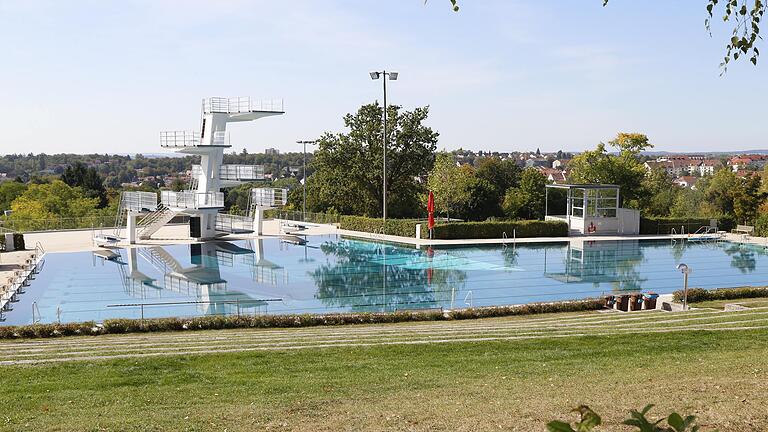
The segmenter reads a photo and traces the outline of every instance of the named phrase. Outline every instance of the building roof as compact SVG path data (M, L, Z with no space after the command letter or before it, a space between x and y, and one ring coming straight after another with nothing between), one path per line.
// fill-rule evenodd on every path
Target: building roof
M549 184L545 186L548 188L571 189L617 189L621 188L617 185L605 184Z

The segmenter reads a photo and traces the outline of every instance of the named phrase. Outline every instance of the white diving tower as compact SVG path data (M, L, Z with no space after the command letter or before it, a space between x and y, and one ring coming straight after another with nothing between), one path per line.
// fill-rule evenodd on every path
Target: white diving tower
M286 204L287 189L253 188L246 217L219 213L224 207L224 195L221 189L236 186L245 182L264 180L264 167L260 165L223 164L224 151L232 146L225 143L227 123L253 121L266 117L284 114L282 101L255 101L248 97L227 98L214 97L203 100L201 131L165 131L160 133L160 147L175 149L177 153L200 156L200 164L193 166L189 185L185 191L161 191L161 201L158 205L155 193L137 192L123 192L118 222L127 217L128 243L135 243L137 239L147 239L177 215L190 216L190 237L201 240L214 238L220 233L251 233L262 235L263 210ZM144 217L139 220L138 216L143 213Z

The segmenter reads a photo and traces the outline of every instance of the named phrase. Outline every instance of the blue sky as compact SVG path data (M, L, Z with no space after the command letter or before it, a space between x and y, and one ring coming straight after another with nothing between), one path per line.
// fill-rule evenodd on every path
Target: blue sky
M342 129L342 115L381 97L380 81L371 82L367 71L382 68L400 71L400 79L389 86L389 101L409 108L431 105L430 125L441 133L439 147L491 150L584 150L625 130L647 133L659 151L721 151L768 147L764 109L768 83L765 66L737 63L722 78L718 67L730 29L718 25L711 39L704 28L705 0L612 1L605 9L598 0L462 0L460 13L453 13L447 0L317 0L248 1L234 0L68 1L0 0L0 116L3 128L0 152L159 152L158 131L198 128L201 97L242 95L285 99L286 115L230 127L233 148L257 152L273 146L285 151L298 149L295 141ZM737 128L731 121L734 117L743 120Z

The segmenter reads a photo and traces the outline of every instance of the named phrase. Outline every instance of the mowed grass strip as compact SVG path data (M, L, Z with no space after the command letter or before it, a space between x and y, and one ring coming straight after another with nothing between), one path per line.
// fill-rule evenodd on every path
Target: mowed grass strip
M152 334L140 339L130 336L124 336L134 342L127 343L118 337L99 337L85 339L98 342L75 344L67 342L82 338L67 338L27 344L9 344L0 350L0 364L51 360L71 360L108 357L167 355L202 352L274 349L296 349L316 347L384 344L441 343L483 340L545 337L560 337L617 333L637 333L681 330L752 328L768 326L768 310L725 313L704 313L648 314L644 322L611 319L596 321L589 319L566 326L554 322L549 326L533 325L529 326L511 325L502 320L489 320L477 321L475 326L456 326L448 324L426 330L417 325L417 331L411 326L394 326L398 331L364 331L365 327L328 328L327 334L312 332L308 334L299 329L287 332L279 332L259 330L221 331L210 331L198 333L196 338L188 338L186 333Z
M702 331L440 344L357 347L181 356L4 367L0 369L0 402L6 407L0 421L0 429L7 430L324 430L541 430L548 420L567 417L571 407L585 402L603 414L609 426L602 430L624 430L616 426L629 410L656 402L656 413L674 410L697 414L705 425L720 427L721 431L768 430L768 419L763 408L767 404L768 360L764 354L768 341L768 330L726 332Z

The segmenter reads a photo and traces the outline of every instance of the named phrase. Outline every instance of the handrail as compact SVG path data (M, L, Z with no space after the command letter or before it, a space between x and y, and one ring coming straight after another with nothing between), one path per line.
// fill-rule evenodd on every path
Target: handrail
M203 109L205 114L216 113L223 113L232 114L254 112L264 111L271 112L284 112L284 104L282 99L272 100L258 100L247 97L210 97L203 100Z

